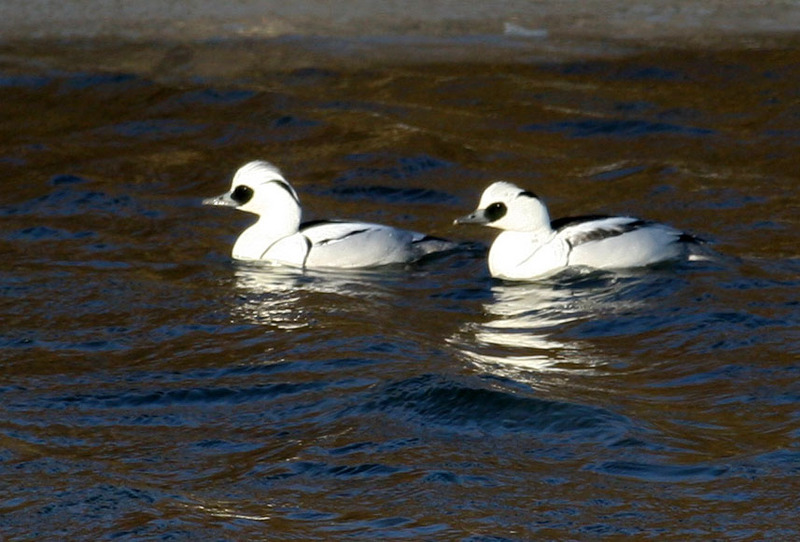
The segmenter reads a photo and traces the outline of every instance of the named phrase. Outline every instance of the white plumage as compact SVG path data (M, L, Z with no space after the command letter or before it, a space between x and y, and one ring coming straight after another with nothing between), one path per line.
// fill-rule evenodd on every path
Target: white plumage
M233 259L262 261L302 268L359 268L412 262L434 252L454 249L455 245L445 240L410 231L373 223L323 220L301 223L302 212L297 194L276 166L264 161L255 161L242 166L233 177L230 191L220 196L204 199L203 204L227 206L258 215L258 221L240 234L232 249Z
M614 269L646 266L665 261L679 259L688 255L688 246L697 243L697 238L663 224L630 217L615 217L596 215L564 218L551 221L546 205L538 196L511 183L500 181L492 184L483 192L477 211L456 220L457 224L482 224L502 230L492 245L487 259L492 276L512 280L533 280L551 275L568 267L579 266L602 269Z

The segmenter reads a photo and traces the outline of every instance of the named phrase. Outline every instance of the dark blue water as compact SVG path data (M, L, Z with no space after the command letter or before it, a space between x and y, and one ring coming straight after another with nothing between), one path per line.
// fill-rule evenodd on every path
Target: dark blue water
M617 538L758 540L796 538L800 461L800 338L799 327L797 54L779 51L647 56L610 62L533 66L419 65L358 70L331 68L253 74L249 80L171 81L130 74L54 72L29 66L0 73L0 244L0 291L3 306L0 447L0 531L6 539L516 540ZM452 219L472 209L486 184L501 177L537 191L549 202L554 216L590 212L626 213L667 222L710 240L711 260L619 273L577 273L534 284L503 283L489 278L484 257L493 232L452 227ZM250 217L199 205L200 198L224 191L236 167L255 157L277 162L297 188L310 217L358 217L416 229L460 241L460 251L411 266L349 273L301 272L234 263L227 257L233 241Z

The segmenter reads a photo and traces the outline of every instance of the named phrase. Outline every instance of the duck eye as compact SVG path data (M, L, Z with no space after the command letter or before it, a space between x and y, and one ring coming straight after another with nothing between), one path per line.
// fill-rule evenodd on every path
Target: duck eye
M487 219L491 222L498 220L504 216L507 212L507 208L505 204L497 202L488 206L485 211L485 215Z
M253 196L254 192L251 188L244 185L240 185L235 188L231 194L231 198L235 201L240 205L247 203Z

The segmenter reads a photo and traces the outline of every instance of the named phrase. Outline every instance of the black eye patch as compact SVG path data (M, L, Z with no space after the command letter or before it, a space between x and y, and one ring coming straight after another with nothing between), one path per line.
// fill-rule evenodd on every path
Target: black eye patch
M489 222L493 222L505 216L507 209L506 205L500 202L496 202L488 206L484 212L485 217Z
M253 198L254 192L251 188L244 185L240 185L235 188L231 194L231 198L240 205L244 205Z

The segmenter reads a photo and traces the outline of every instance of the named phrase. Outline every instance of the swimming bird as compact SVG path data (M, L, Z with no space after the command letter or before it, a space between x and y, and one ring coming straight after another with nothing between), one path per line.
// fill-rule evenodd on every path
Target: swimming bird
M262 261L301 268L359 268L413 262L431 253L453 249L456 245L448 241L416 232L373 223L330 220L319 220L301 223L302 211L298 195L277 167L266 161L252 161L241 167L233 177L230 190L220 196L204 199L202 204L233 207L239 210L258 215L258 221L240 234L232 249L233 259Z
M551 221L546 205L536 194L508 182L498 181L486 188L481 197L478 207L473 213L455 220L455 224L480 224L502 230L491 246L488 257L491 276L511 280L533 280L554 274L566 268L580 266L601 269L615 269L647 266L661 262L679 259L688 255L690 245L698 243L699 239L664 224L631 217L596 215L561 218Z

